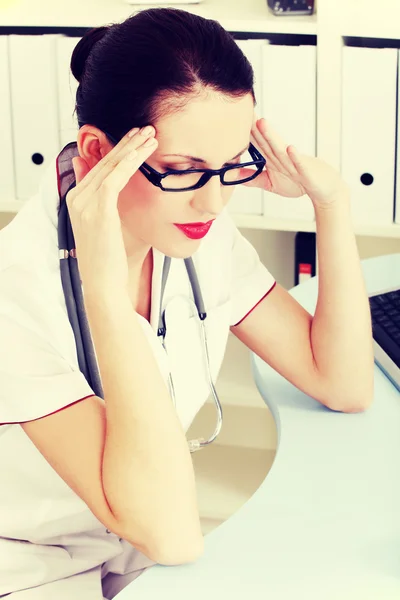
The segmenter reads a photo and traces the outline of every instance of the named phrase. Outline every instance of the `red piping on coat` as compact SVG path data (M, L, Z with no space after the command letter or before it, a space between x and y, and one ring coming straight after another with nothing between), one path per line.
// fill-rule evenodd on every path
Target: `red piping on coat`
M258 305L274 288L276 285L276 280L269 290L253 307L239 322L232 326L236 326L240 324Z
M46 415L43 415L34 419L30 419L29 421L37 420L44 417L49 416L67 408L72 405L85 399L90 397L95 396L95 394L91 394L85 397L84 397L58 409L57 410ZM19 422L0 423L0 426L5 425L7 425L18 424L23 423L28 421L17 421Z

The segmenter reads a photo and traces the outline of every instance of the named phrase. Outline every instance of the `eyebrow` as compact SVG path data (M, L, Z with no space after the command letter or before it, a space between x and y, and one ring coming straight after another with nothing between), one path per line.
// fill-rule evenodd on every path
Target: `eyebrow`
M183 154L164 154L161 156L175 156L187 158L195 162L203 163L207 163L204 159ZM240 151L237 155L230 159L228 160L234 160L240 156L248 149L249 145L250 144L246 145L244 149Z

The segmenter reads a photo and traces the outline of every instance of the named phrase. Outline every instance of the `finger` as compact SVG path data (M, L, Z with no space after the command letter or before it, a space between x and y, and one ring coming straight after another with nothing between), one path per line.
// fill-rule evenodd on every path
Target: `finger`
M93 178L90 187L90 193L96 192L103 184L109 176L118 166L121 161L123 161L128 154L135 151L140 152L144 149L145 151L144 144L150 139L154 139L155 131L152 126L150 133L143 133L147 128L142 128L139 132L134 134L127 143L123 144L121 150L114 156L110 158L108 153L103 159L104 163L103 167ZM128 164L131 164L128 160ZM132 171L133 176L134 171Z
M96 176L101 172L104 167L106 160L111 160L116 157L121 148L128 144L131 139L132 138L128 137L131 132L138 132L140 128L135 128L129 132L121 139L119 143L114 146L111 151L92 168L85 173L79 172L80 180L76 182L80 184L79 188L81 191L87 188L93 181Z
M143 144L137 148L133 148L123 156L114 167L102 181L98 191L103 192L102 197L113 199L113 206L117 203L119 193L127 184L132 176L136 173L138 169L156 149L158 145L158 141L153 137L148 140L148 144Z
M257 130L253 130L251 136L251 140L258 150L264 155L267 160L269 168L272 168L278 171L282 171L279 161L277 161L275 156L267 141Z
M304 172L304 168L301 157L300 153L295 146L291 145L288 148L288 153L298 174L303 174Z
M250 187L258 187L268 191L272 188L272 183L267 171L263 170L258 176L253 179L238 185L244 185ZM242 168L240 171L239 178L243 178L252 175L254 171L251 169L246 168Z
M266 141L270 148L276 161L281 165L281 170L285 170L287 175L293 175L297 174L290 158L287 153L287 148L281 137L277 133L270 125L266 123L265 119L261 119L257 125L257 130Z
M89 193L95 192L99 187L104 179L122 157L131 149L139 147L139 145L145 142L149 136L141 135L144 129L134 128L123 137L88 173L81 182L80 191L91 189ZM155 134L154 128L152 128L151 136ZM133 133L133 137L128 137L130 133Z
M281 171L281 167L279 161L277 161L275 156L266 138L262 134L259 130L257 124L261 121L257 117L256 113L254 113L253 123L251 133L251 141L268 160L269 167L275 168L275 170Z

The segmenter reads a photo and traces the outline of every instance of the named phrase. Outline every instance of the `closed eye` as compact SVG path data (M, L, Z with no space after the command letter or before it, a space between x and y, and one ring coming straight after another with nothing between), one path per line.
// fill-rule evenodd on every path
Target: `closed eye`
M181 169L177 169L176 167L168 166L168 165L164 167L165 172L166 171L171 171L175 173L186 172L189 170L196 169L196 166L191 166L185 167Z
M164 168L165 171L171 171L178 174L183 172L184 173L190 170L199 170L196 165L191 165L187 167L180 169L175 168L177 167L166 165ZM225 163L224 167L227 166L235 166L239 164L239 160L236 161L232 163Z

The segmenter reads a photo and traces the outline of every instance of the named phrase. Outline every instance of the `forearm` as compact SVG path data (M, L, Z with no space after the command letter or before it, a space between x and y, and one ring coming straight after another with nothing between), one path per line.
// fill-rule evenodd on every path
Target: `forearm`
M371 403L373 395L373 352L371 318L368 298L365 286L355 236L352 228L349 192L345 192L331 208L316 209L317 250L318 258L318 299L311 329L311 341L314 357L318 370L326 381L333 395L332 404L340 407L366 407Z
M106 432L102 476L104 492L111 510L124 531L132 531L136 539L142 540L145 547L160 548L161 555L177 557L177 562L195 554L203 541L197 504L195 480L193 465L185 434L148 342L127 293L113 293L112 298L93 296L85 292L85 303L102 380L106 410Z

